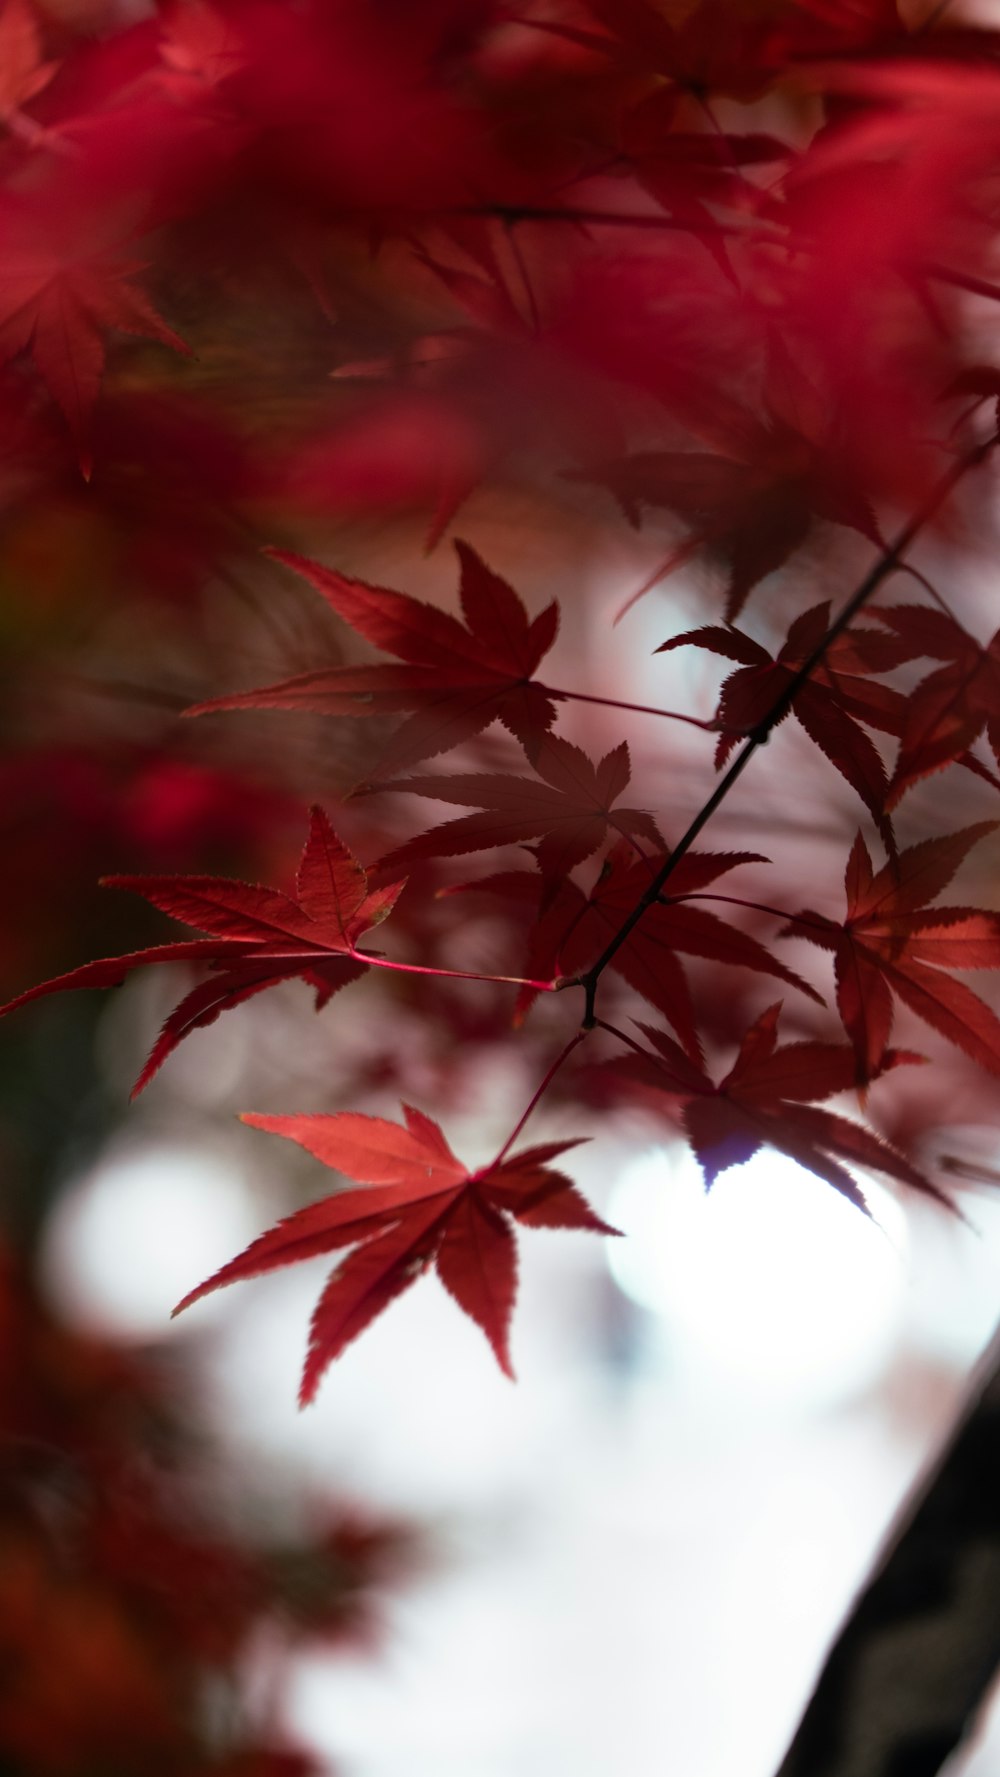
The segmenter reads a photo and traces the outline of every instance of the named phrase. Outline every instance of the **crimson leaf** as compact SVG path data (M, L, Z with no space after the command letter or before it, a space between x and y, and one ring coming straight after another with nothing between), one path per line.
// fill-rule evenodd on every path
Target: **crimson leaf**
M538 839L537 854L544 876L555 880L592 853L603 842L609 827L627 835L638 835L655 848L662 848L662 839L650 814L638 809L614 806L631 779L628 745L622 742L595 765L582 750L557 736L545 736L535 758L536 780L511 774L457 774L406 778L383 787L483 810L439 826L404 843L381 860L380 871L393 875L424 858L453 856L501 845Z
M338 1192L285 1218L183 1299L175 1314L221 1286L268 1272L303 1259L353 1246L354 1250L333 1272L315 1308L299 1399L302 1406L313 1400L325 1369L378 1314L432 1265L460 1307L484 1332L504 1373L513 1378L508 1341L516 1288L516 1246L512 1224L617 1233L593 1212L569 1180L548 1162L579 1142L575 1140L539 1145L470 1173L454 1155L435 1121L404 1105L405 1126L352 1112L312 1116L245 1116L244 1121L297 1142L323 1162L369 1188Z
M640 1026L653 1046L605 1064L613 1075L640 1089L642 1097L679 1106L683 1127L701 1167L708 1189L721 1172L747 1161L765 1144L778 1149L827 1182L867 1214L864 1196L847 1167L857 1166L882 1172L949 1206L948 1199L893 1147L864 1126L812 1104L852 1087L856 1074L854 1054L849 1046L809 1041L777 1046L777 1022L781 1004L772 1005L746 1032L733 1067L719 1085L666 1034L648 1026ZM920 1058L885 1050L879 1071Z
M176 942L91 962L23 992L0 1010L6 1012L48 994L71 989L116 986L137 967L162 962L197 962L209 965L210 978L190 991L170 1013L132 1092L139 1093L185 1035L214 1021L221 1012L282 980L300 977L317 990L317 1009L327 1002L331 994L363 973L366 963L354 948L362 936L388 916L404 884L400 880L369 890L367 873L338 838L321 808L311 810L310 831L299 865L295 898L265 887L210 876L160 877L110 876L104 883L136 892L171 917L212 935L206 939Z
M892 1027L894 998L899 999L929 1025L995 1075L1000 1073L1000 1020L971 990L942 970L1000 967L1000 913L964 906L928 907L946 886L972 847L998 826L996 822L985 822L910 846L876 873L861 833L857 835L846 868L847 915L842 925L806 909L784 931L834 952L839 1013L855 1050L859 1080L870 1078L881 1066Z
M461 566L460 599L465 622L408 595L354 580L299 555L275 550L267 552L309 580L338 614L369 642L397 656L405 664L340 667L308 673L278 684L217 699L195 706L188 714L247 708L292 708L355 718L387 713L413 712L391 739L370 775L383 775L448 750L500 719L533 759L555 715L554 702L532 675L556 638L559 610L554 601L532 620L515 591L483 562L469 544L455 543Z

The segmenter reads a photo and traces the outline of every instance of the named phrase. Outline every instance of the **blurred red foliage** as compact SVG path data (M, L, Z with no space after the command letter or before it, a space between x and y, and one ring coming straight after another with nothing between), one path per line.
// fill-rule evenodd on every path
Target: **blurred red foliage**
M146 923L127 927L137 959L240 964L187 988L153 1055L273 980L297 975L323 990L357 975L333 1107L390 1088L461 1106L479 1060L517 1050L549 1107L628 1116L632 1074L659 1078L659 1113L698 1144L696 1098L743 1133L704 1152L744 1157L754 1116L855 1199L847 1155L937 1192L906 1148L913 1119L893 1116L892 1016L963 1050L986 1119L1000 1056L992 1010L946 971L999 965L992 811L1000 692L975 572L992 527L983 489L997 441L995 335L1000 33L926 0L391 0L170 0L135 15L121 0L2 0L0 7L0 576L14 664L4 779L14 838L2 964L12 983L68 968L63 987L117 982L138 960L70 968L91 945L120 956L125 915L100 914L89 877L113 869L178 918L208 917L209 944L170 951ZM660 652L691 642L735 664L711 715L697 687L683 709L636 701L595 642L593 584L644 548L644 579L624 608L665 581L676 621ZM289 881L294 804L340 805L324 840L325 885L275 926L249 917L291 901L217 871ZM761 1092L732 1110L728 1061L774 1033L753 993L763 972L792 989ZM393 582L433 585L430 552L458 516L477 549L460 544L462 621ZM770 945L821 898L833 972L798 975ZM978 835L969 905L937 908L934 871L913 901L910 869L966 851L961 824ZM802 1101L853 1085L901 1149ZM881 913L857 901L862 810L885 851ZM453 1292L482 1322L487 1259L471 1235ZM642 999L671 1022L639 1056L628 1020ZM568 674L537 678L557 640L548 579L558 581ZM494 1252L513 1232L474 1181L468 1180ZM472 811L416 831L409 796ZM453 859L501 848L489 876L459 882ZM764 887L723 894L717 880L735 867L765 871ZM508 1276L489 1323L502 1353L514 1291ZM885 582L905 570L918 603L883 602ZM386 784L383 774L431 759L444 769ZM694 842L716 816L728 835L708 852ZM368 945L375 916L388 917L385 954ZM420 1263L446 1251L437 1224ZM271 566L293 566L323 602Z
M306 1754L281 1745L277 1724L248 1714L244 1700L247 1663L268 1624L279 1666L302 1644L365 1645L378 1638L378 1591L411 1573L421 1551L411 1526L330 1502L315 1512L308 1533L252 1524L242 1536L226 1503L234 1483L226 1457L194 1422L185 1377L156 1354L137 1355L61 1326L39 1299L24 1269L5 1251L0 1272L0 1757L3 1768L62 1777L89 1777L99 1770L304 1776L321 1768ZM262 1505L280 1527L283 1511L279 1501L264 1499Z

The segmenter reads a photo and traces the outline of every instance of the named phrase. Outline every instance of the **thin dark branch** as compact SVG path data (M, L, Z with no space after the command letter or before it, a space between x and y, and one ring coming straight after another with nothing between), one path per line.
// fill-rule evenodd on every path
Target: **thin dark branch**
M540 685L540 689L552 697L561 700L580 701L631 712L648 714L682 722L712 733L746 733L745 729L727 729L713 718L699 719L685 713L608 698L581 692L553 688L547 685Z
M588 1034L586 1030L580 1029L572 1038L549 1068L533 1094L526 1109L492 1162L493 1167L498 1166L508 1153L553 1079L569 1056Z
M718 902L739 906L744 908L769 914L808 929L829 931L829 924L801 913L792 913L787 910L753 900L721 893L701 892L694 892L677 897L678 901L685 903L692 900ZM670 897L660 897L664 904L670 904Z
M800 665L762 722L750 735L745 744L604 951L581 979L585 989L584 1028L593 1028L597 985L601 975L647 911L656 901L667 881L758 751L791 708L798 691L822 661L831 645L844 631L881 584L895 570L906 550L939 510L958 483L998 445L996 435L960 457L939 480L920 507L857 587L825 634Z

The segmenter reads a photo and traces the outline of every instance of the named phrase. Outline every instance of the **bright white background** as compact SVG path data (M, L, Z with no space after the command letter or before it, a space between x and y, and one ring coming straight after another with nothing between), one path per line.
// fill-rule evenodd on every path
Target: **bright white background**
M332 1369L316 1406L300 1415L293 1402L311 1305L328 1267L324 1261L220 1294L177 1323L170 1336L202 1349L214 1416L244 1454L248 1476L291 1474L314 1498L328 1491L415 1514L431 1527L436 1554L429 1577L386 1600L382 1655L302 1659L283 1703L288 1727L352 1777L772 1777L825 1652L914 1478L945 1438L1000 1311L1000 1200L983 1187L963 1199L973 1230L873 1187L873 1223L783 1158L768 1155L723 1177L708 1200L682 1152L614 1149L602 1141L573 1167L583 1187L629 1235L618 1243L554 1233L525 1235L514 1345L517 1386L499 1375L483 1340L432 1279L424 1279ZM161 1337L172 1302L272 1219L276 1144L190 1106L187 1119L154 1111L68 1191L48 1244L49 1283L83 1320L130 1336ZM998 1777L1000 1744L996 1735L961 1765L962 1777Z

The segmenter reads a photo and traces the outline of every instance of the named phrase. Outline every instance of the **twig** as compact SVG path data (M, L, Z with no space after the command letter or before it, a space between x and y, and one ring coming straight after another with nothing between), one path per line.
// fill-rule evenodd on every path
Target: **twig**
M601 975L651 905L655 903L666 882L770 734L790 710L798 692L831 647L886 578L894 571L904 553L966 474L983 461L999 443L996 435L960 457L936 483L917 513L907 523L855 590L818 644L810 651L760 724L753 731L731 765L602 954L581 979L585 992L583 1029L594 1026L596 990Z
M644 713L682 722L713 733L732 732L746 733L745 729L735 730L725 729L714 719L699 719L684 713L651 706L646 706L585 693L554 688L540 684L540 689L554 699L580 701L636 713Z
M531 1098L527 1107L492 1163L493 1168L498 1166L508 1153L553 1079L575 1048L584 1040L588 1033L586 1029L579 1029L549 1068Z

